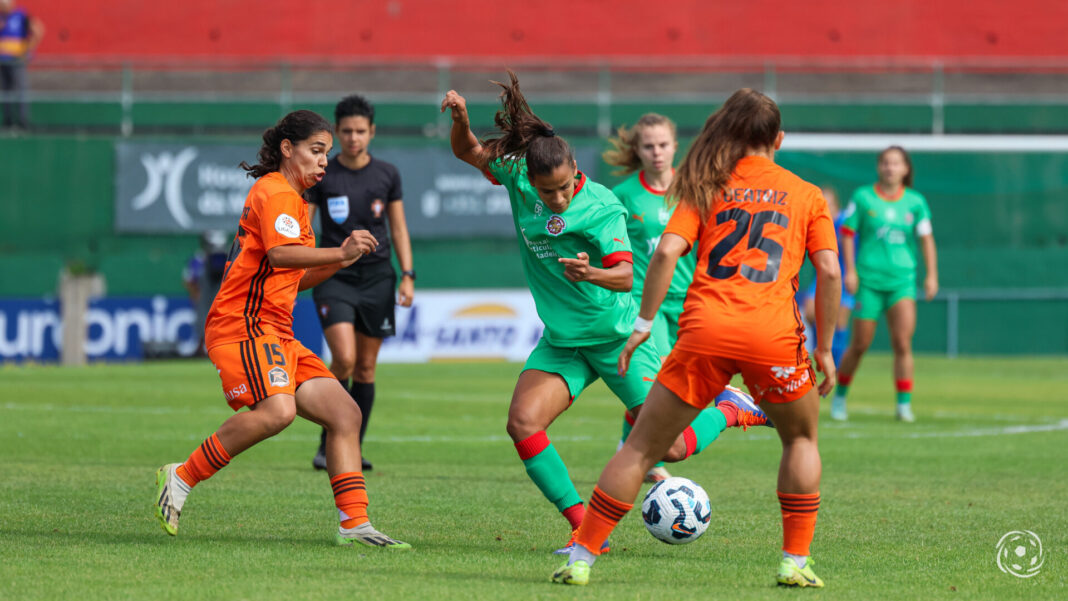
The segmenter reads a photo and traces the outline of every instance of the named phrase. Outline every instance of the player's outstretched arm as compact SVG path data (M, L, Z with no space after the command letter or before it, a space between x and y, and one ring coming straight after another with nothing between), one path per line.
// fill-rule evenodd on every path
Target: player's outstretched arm
M837 254L832 250L818 250L810 256L816 271L816 328L817 334L816 349L814 354L817 364L817 369L823 372L825 377L819 386L819 394L824 397L833 390L836 383L836 370L832 353L832 341L837 321L837 316L840 305L842 283Z
M465 99L454 90L449 90L441 103L441 113L451 109L452 124L450 139L451 148L456 157L481 170L487 168L487 161L481 144L471 130Z

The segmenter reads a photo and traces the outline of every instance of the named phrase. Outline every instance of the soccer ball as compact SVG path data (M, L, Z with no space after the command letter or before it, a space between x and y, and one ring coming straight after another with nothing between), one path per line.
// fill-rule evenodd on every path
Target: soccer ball
M659 482L648 491L642 504L642 517L648 531L656 538L668 544L683 544L692 542L701 536L707 528L711 515L709 498L703 488L687 478L671 477Z

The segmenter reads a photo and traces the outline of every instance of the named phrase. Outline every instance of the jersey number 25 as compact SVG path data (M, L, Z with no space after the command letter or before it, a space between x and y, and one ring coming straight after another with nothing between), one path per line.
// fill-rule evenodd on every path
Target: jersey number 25
M789 217L777 211L767 210L751 213L739 207L719 212L716 217L717 226L732 220L735 224L735 229L713 247L709 255L707 274L718 279L727 279L740 271L742 276L755 283L767 283L775 281L778 275L784 249L781 244L764 236L764 226L770 222L785 229L789 223ZM723 258L748 234L748 249L757 249L767 254L766 267L762 270L746 265L720 265Z

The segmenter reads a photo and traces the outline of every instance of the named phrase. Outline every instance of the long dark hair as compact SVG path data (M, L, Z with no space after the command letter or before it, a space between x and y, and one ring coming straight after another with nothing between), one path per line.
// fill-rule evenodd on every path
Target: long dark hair
M774 101L758 91L743 87L731 95L720 109L711 115L683 159L667 192L667 203L688 205L697 210L703 219L707 218L719 194L724 190L736 164L750 148L772 147L781 129L781 114Z
M285 115L275 126L265 130L262 137L263 143L257 154L258 164L250 165L243 160L239 167L247 171L249 177L258 178L280 169L283 157L280 147L282 141L288 139L294 144L307 139L321 131L332 132L332 127L329 122L317 113L307 110L298 110Z
M677 141L677 128L675 123L668 117L655 113L646 113L631 127L621 126L618 130L616 136L608 139L612 147L602 153L602 158L606 164L620 168L613 172L613 175L626 175L642 169L642 161L637 151L639 144L641 131L646 128L662 125L669 128L672 138Z
M880 152L877 158L877 164L882 161L885 155L892 151L896 151L900 153L908 169L908 171L902 182L905 187L912 188L913 186L914 174L913 166L910 155L902 146L892 145Z
M563 138L557 136L552 126L534 114L519 87L518 79L513 71L508 70L510 81L508 85L495 81L503 90L500 96L503 108L495 114L495 124L502 135L481 142L490 162L506 156L525 157L529 175L546 175L562 164L574 162L574 150Z

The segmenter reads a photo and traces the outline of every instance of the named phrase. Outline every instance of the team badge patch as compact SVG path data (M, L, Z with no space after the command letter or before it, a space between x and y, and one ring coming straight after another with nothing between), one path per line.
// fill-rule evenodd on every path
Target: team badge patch
M376 198L371 204L371 208L375 219L381 219L385 206L384 202L380 199Z
M273 367L268 373L268 377L271 387L284 387L289 385L289 377L286 371L279 367Z
M335 223L340 224L344 223L347 219L349 215L349 198L346 196L335 196L327 199L327 205L328 213Z
M299 238L300 234L300 226L296 219L282 212L277 218L274 225L276 232L288 238Z
M546 222L546 230L551 235L556 236L563 232L566 227L566 223L564 219L558 215L554 215Z

